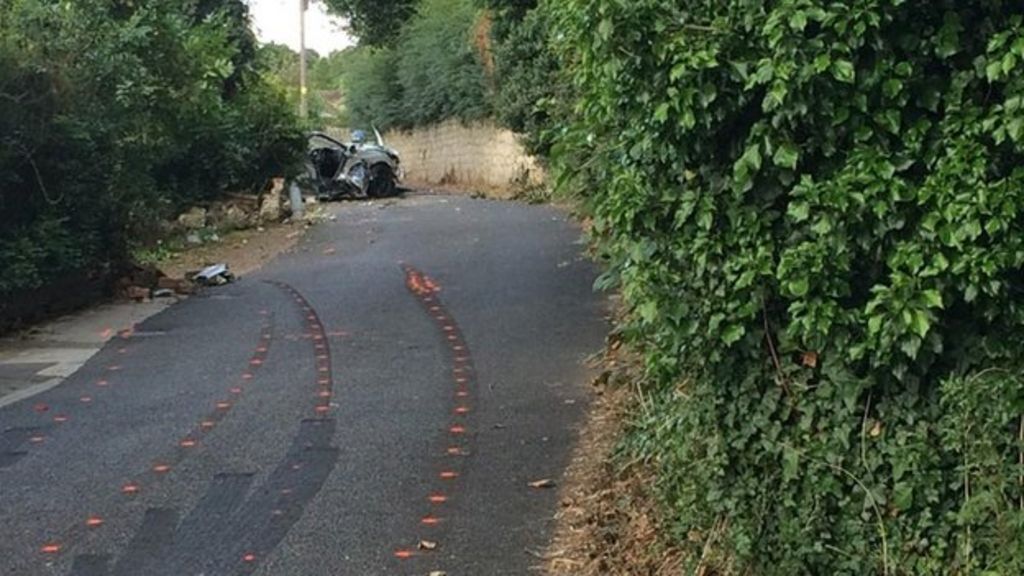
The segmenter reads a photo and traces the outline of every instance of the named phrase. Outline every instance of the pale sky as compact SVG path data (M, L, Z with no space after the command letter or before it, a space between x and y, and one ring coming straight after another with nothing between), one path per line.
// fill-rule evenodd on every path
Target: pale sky
M260 41L265 43L274 42L287 45L297 52L299 45L299 0L248 0L255 29ZM312 1L306 16L306 38L307 48L313 49L322 55L353 45L354 41L343 28L343 21L338 18L328 15L322 3Z

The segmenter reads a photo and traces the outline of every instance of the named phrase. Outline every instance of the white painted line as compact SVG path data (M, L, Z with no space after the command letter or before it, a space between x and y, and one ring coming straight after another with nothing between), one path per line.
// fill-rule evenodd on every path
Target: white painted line
M64 378L56 378L27 387L0 398L0 408L13 404L20 401L42 393L54 388L63 382Z

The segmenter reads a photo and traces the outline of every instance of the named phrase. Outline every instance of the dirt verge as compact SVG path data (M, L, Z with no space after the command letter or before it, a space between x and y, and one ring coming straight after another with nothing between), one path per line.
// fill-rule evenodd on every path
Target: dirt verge
M632 383L638 380L637 361L613 350L614 343L602 361L607 370L594 382L595 398L567 472L561 495L561 508L556 517L556 528L552 542L537 568L540 573L552 576L642 575L647 576L681 575L683 557L680 551L667 543L659 524L658 506L650 489L654 481L654 474L641 463L623 464L615 453L630 413L635 409L637 395Z
M218 241L191 248L176 255L156 266L170 278L183 278L185 274L215 263L227 263L235 275L244 275L250 273L280 254L294 247L308 228L303 222L292 224L272 224L262 228L236 231L227 234Z

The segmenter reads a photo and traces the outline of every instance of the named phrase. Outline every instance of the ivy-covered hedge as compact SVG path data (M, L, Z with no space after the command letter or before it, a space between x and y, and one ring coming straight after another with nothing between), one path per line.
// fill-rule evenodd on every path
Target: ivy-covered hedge
M551 17L546 10L532 9L524 12L522 4L513 1L511 6L498 6L494 7L496 24L494 32L495 39L496 85L494 108L498 120L505 126L519 135L527 151L543 159L549 155L553 144L561 134L560 118L565 114L565 108L571 105L573 94L568 88L559 62L549 43L551 35ZM490 0L494 5L507 3L499 0Z
M1024 270L1024 3L1007 0L783 0L753 3L746 0L551 0L544 6L556 19L556 38L579 97L571 133L556 145L556 156L588 160L561 164L562 175L587 198L597 239L632 314L627 333L644 348L652 383L629 447L654 464L675 538L720 572L738 574L964 574L1015 575L1024 573Z

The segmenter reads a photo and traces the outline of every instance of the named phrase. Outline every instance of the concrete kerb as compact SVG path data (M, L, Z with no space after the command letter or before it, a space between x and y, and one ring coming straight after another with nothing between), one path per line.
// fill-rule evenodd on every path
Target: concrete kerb
M74 373L100 350L110 339L170 306L174 302L158 300L144 303L125 302L99 305L37 326L28 334L18 337L0 339L0 408L32 397L57 386Z

